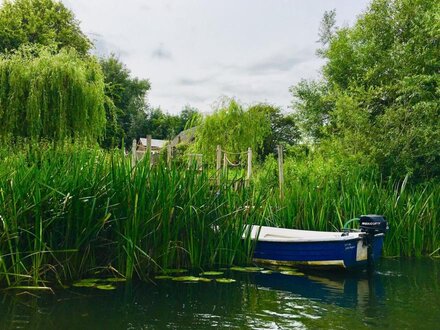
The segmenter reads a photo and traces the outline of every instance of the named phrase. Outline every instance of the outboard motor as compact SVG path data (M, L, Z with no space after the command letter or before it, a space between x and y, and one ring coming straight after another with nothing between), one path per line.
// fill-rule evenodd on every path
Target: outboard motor
M372 265L374 260L373 255L373 244L374 236L378 234L385 234L388 229L388 223L383 215L362 215L359 220L360 224L360 230L365 233L364 238L364 244L368 246L368 261L369 265Z
M386 233L388 229L388 224L384 216L382 215L361 215L360 220L360 227L361 231L374 236L375 234L382 233Z

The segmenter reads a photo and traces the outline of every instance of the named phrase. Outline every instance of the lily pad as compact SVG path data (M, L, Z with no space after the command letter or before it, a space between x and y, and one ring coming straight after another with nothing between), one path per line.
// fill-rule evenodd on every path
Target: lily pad
M292 270L288 271L281 271L280 273L284 275L295 276L304 276L304 274L303 273Z
M96 285L96 283L88 282L80 283L82 282L77 282L72 284L73 287L95 287Z
M117 287L110 284L101 284L103 285L98 285L97 284L96 289L103 290L115 290L116 288Z
M87 283L85 282L91 283L95 283L103 280L99 278L85 278L87 279L82 279L76 282Z
M118 282L126 282L126 279L124 278L106 278L102 280L105 282L111 283Z
M241 267L233 266L235 267L231 267L230 270L244 272L258 272L264 269L265 268L255 267Z
M179 274L188 272L188 270L186 269L164 269L162 273L167 274Z
M92 279L84 279L77 281L72 284L72 286L77 287L94 287L96 286L98 281L100 281L100 279L90 278Z
M172 278L173 281L188 282L198 282L200 278L199 277L191 276L179 276L181 277L176 277Z
M221 271L205 271L207 272L203 272L198 275L211 276L217 276L222 275L225 273Z
M213 280L209 278L200 277L199 280L199 282L210 282Z
M259 273L266 274L271 274L274 272L271 270L263 270Z
M281 271L291 271L295 270L295 268L287 266L279 266L275 268L276 270Z
M172 279L174 277L167 275L160 275L153 277L158 280Z
M218 278L214 280L219 283L233 283L237 281L235 279L225 278Z

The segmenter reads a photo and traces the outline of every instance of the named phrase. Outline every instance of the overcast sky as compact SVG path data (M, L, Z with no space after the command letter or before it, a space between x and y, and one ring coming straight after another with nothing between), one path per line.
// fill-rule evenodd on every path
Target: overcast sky
M319 23L325 10L337 9L337 25L352 25L360 13L367 7L368 1L364 0L126 0L63 0L81 23L81 28L95 43L97 52L102 56L114 52L137 77L149 79L152 86L148 96L149 103L171 113L178 113L186 103L208 113L214 102L221 96L235 97L246 104L263 101L288 108L292 98L288 90L290 86L305 78L317 78L324 61L316 56Z

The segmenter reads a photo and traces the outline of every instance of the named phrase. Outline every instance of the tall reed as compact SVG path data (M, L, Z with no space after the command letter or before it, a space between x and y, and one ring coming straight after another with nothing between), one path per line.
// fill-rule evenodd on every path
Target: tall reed
M146 278L151 273L168 268L187 267L203 268L249 263L254 245L249 239L241 240L245 224L264 224L276 226L317 230L339 230L347 219L366 213L383 213L389 220L390 230L386 237L385 255L415 256L439 253L440 243L439 217L440 187L434 183L412 186L405 179L396 182L381 180L374 169L338 167L330 162L314 163L286 161L285 199L279 199L275 172L270 164L259 169L259 176L250 187L237 184L225 172L219 187L211 172L174 164L169 167L164 163L151 167L148 158L135 165L120 149L108 152L81 144L39 144L0 148L0 286L26 285L41 286L54 281L62 282L86 276L97 271L113 271L130 278Z
M162 163L150 168L148 158L135 165L121 151L107 152L83 146L66 144L65 146L51 146L31 145L6 156L0 162L0 281L9 285L25 282L41 286L45 280L61 280L78 278L98 269L112 269L128 277L147 277L149 272L172 267L209 267L249 262L251 244L242 245L243 224L258 223L262 209L248 207L261 201L262 196L245 189L235 190L232 183L225 180L219 188L206 172L173 166L168 168Z

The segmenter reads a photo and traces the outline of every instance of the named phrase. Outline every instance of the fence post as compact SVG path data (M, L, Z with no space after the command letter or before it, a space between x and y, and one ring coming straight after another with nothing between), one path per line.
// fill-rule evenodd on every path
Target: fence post
M197 157L197 162L198 170L201 171L203 170L203 154L198 154Z
M151 147L151 139L152 139L151 135L147 135L146 140L147 138L147 144L145 153L148 157L148 159L151 167L152 164L152 160Z
M132 168L134 168L136 164L137 158L137 140L135 139L133 139L132 144L132 160L131 164Z
M249 186L251 177L252 175L252 150L249 146L247 156L247 175L246 182L247 186Z
M167 163L168 167L171 167L172 155L172 149L171 142L170 140L167 146Z
M221 155L222 151L221 150L221 146L219 145L217 145L216 152L216 170L217 180L217 184L220 185L220 178L221 160Z
M223 173L226 173L227 171L227 155L224 151L223 156Z
M278 157L279 177L279 181L280 199L283 200L284 198L284 179L283 160L283 149L281 145L278 145L277 147L278 153Z

